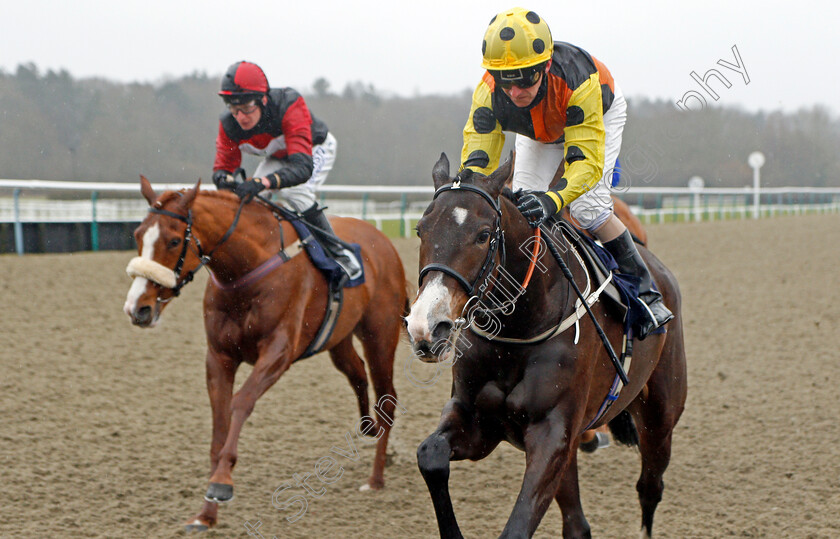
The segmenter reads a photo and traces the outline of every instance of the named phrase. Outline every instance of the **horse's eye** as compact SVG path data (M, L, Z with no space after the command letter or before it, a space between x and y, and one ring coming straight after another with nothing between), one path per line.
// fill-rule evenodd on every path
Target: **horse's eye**
M181 244L181 239L179 238L174 238L168 242L168 248L174 248Z
M485 243L489 240L490 236L490 231L486 230L481 232L480 232L476 239L476 243L481 244Z
M414 229L417 237L420 237L420 231L419 226L416 226Z

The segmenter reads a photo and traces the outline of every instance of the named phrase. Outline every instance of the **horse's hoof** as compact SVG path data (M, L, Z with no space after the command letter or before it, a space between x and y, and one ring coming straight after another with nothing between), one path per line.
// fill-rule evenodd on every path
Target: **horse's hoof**
M584 442L579 444L580 450L586 453L592 453L599 449L602 449L610 446L609 437L604 433L600 432L596 432L594 438L588 442Z
M204 497L207 502L224 503L231 501L234 497L233 492L233 485L218 483L210 483L209 487Z
M379 433L381 428L378 423L368 419L363 424L360 430L363 435L368 438L376 438Z
M367 483L360 486L359 489L360 492L378 491L383 489L384 488L384 484L375 484L371 485L370 483Z
M208 531L209 527L198 519L195 520L185 525L185 531L189 533L192 532L203 532Z

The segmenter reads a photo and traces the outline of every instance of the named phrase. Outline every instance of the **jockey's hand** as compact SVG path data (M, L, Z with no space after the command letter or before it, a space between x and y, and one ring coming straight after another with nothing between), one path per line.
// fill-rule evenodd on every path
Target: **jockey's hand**
M239 199L251 199L266 188L262 181L262 178L250 178L237 185L235 189L235 194L241 198Z
M235 183L235 176L224 170L218 170L213 173L212 179L218 190L224 189L229 190L234 190L236 186Z
M543 192L528 192L519 198L517 204L517 208L527 220L530 225L535 228L538 227L557 212L558 208L553 199Z

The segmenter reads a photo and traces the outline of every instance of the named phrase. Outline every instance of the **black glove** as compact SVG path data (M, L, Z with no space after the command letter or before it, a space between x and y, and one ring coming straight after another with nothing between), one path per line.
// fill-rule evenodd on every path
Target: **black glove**
M252 198L265 189L265 187L260 178L251 178L237 185L235 189L235 194L241 198L239 199L248 199Z
M553 199L543 192L528 192L519 198L517 204L517 208L527 220L530 225L535 228L541 225L550 217L559 211L557 206Z
M212 179L218 190L224 189L229 190L234 190L236 186L235 183L235 176L232 174L224 170L218 170L213 173Z

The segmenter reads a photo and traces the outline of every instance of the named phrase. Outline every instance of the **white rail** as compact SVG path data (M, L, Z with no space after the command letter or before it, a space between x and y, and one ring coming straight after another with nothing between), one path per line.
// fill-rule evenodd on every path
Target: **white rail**
M752 187L736 188L632 187L615 193L632 207L644 223L711 220L822 212L840 212L840 188L790 187L756 189ZM139 184L131 183L27 180L23 179L0 179L0 223L14 223L16 252L23 254L22 224L27 223L90 223L94 236L97 223L142 221L149 207L139 193ZM420 218L434 191L433 186L364 186L326 185L321 188L321 198L330 208L330 213L366 219L374 222L380 230L390 221L393 232L405 236L410 234L413 222ZM193 187L191 183L153 183L155 191ZM203 189L216 190L212 185L202 185ZM79 198L82 193L89 195L87 200ZM98 249L96 240L92 242L94 251ZM121 195L113 199L114 193Z

